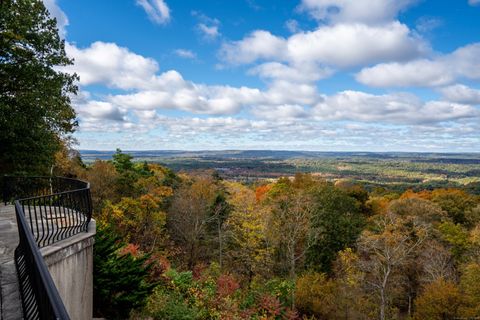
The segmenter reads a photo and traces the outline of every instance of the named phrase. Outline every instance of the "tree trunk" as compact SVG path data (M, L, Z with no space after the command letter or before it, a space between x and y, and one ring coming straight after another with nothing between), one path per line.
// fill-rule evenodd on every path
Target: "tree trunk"
M217 229L219 245L219 262L220 270L222 270L222 264L223 246L222 239L221 228L220 219L217 219Z

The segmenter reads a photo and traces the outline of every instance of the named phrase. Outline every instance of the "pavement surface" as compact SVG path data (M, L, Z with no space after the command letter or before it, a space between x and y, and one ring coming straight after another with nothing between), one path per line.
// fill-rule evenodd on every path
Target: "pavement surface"
M14 206L10 205L6 206L0 203L0 319L5 320L22 319L21 303L17 277L14 261L14 251L18 244L19 240Z

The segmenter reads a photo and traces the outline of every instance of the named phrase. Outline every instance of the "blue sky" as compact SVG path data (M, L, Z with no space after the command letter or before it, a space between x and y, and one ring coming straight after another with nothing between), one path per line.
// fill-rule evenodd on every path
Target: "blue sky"
M480 152L480 0L291 0L287 1L247 0L96 0L43 0L52 15L56 17L69 55L76 60L74 65L63 70L80 75L79 94L72 98L80 123L76 136L80 149L110 150L118 147L129 150L176 149L188 150L217 149L273 149L343 151L409 151Z

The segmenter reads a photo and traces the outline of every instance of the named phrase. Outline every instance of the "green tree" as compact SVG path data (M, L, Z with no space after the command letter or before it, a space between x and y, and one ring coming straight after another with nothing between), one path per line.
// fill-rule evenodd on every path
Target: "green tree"
M73 64L64 51L64 41L59 37L56 20L50 17L41 0L5 0L0 2L0 173L26 172L31 173L46 173L54 161L54 155L61 147L61 141L67 139L77 125L75 112L71 106L70 95L78 92L75 83L77 76L58 71L57 67Z
M315 242L309 249L307 253L307 263L316 270L327 272L331 272L332 263L335 259L338 252L353 245L361 231L364 224L364 218L361 214L357 201L353 198L349 196L343 191L329 184L322 184L314 189L312 193L314 205L312 216L312 232L315 238Z
M133 309L141 307L145 304L147 298L153 289L155 283L151 283L148 278L151 264L147 263L149 256L145 255L134 256L130 253L122 253L121 250L124 246L117 235L115 235L109 227L99 225L95 239L94 254L94 315L99 316L106 317L110 319L126 319Z

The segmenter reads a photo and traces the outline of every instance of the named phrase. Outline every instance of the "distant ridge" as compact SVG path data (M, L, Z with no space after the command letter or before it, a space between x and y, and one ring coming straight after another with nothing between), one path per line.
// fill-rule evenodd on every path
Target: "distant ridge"
M346 152L310 151L269 150L209 150L195 151L173 150L143 150L139 151L133 150L125 150L122 152L130 154L135 158L201 158L208 159L212 158L221 159L278 159L283 160L297 158L337 158L352 157L386 159L399 159L404 158L415 159L420 162L428 162L432 161L448 163L462 160L468 163L480 163L480 153L440 153L428 152L424 153L418 152L362 152L358 151ZM97 159L107 160L111 158L115 151L84 150L79 150L83 159L90 161Z

